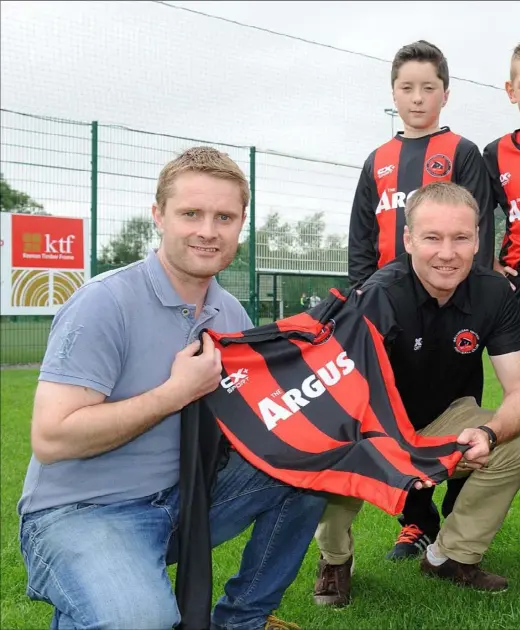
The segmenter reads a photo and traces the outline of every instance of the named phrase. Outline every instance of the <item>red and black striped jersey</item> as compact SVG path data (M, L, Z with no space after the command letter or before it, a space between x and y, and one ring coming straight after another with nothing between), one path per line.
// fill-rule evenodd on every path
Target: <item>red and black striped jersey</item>
M357 187L351 212L349 234L348 257L348 275L353 284L364 282L378 269L404 252L403 238L405 222L404 208L407 197L421 187L431 182L450 180L467 188L477 200L480 210L480 248L476 258L477 262L487 267L492 268L494 245L494 208L490 183L482 157L477 146L469 140L454 133L446 126L438 132L421 138L405 138L400 134L371 153L364 164Z
M509 266L520 271L520 129L511 134L507 134L487 145L484 150L484 160L490 176L496 204L500 206L506 215L506 229L502 244L500 255L500 264Z
M231 444L246 460L269 475L293 486L362 498L391 514L400 514L413 481L429 479L437 483L450 476L466 447L457 445L456 436L425 438L416 433L409 420L395 385L382 334L362 313L347 301L345 295L333 289L323 302L307 312L241 333L225 334L208 331L222 355L223 375L219 388L203 399Z

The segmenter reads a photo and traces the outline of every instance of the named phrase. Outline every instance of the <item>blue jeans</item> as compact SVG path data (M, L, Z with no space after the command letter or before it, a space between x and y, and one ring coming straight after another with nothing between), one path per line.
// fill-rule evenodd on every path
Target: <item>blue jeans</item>
M31 599L44 601L54 606L52 630L168 630L180 623L180 616L165 564L165 555L170 536L175 534L178 525L179 495L176 487L149 497L108 505L76 504L22 516L20 529L21 547L28 574L27 594ZM285 591L295 578L324 510L326 499L316 494L295 489L271 478L251 466L233 451L227 465L218 473L210 515L213 546L217 545L238 535L254 522L253 534L245 547L239 572L226 583L224 596L217 602L212 615L213 629L254 630L263 628L268 615L278 607Z

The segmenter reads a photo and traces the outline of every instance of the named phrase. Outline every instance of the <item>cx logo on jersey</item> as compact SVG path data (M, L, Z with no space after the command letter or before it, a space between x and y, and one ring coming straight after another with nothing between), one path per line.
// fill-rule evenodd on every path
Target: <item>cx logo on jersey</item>
M454 346L456 351L461 354L468 354L472 353L478 349L479 345L479 337L477 333L468 329L464 329L459 331L454 338Z
M380 179L385 176L391 174L395 169L395 165L388 165L378 169L377 174L378 179Z
M452 168L452 164L450 159L443 154L436 154L431 157L428 160L425 167L428 174L429 174L433 177L437 177L439 178L447 176L451 172Z
M243 368L221 380L221 386L226 389L228 393L232 393L235 389L239 389L243 385L249 380L248 372L248 368Z
M503 187L505 187L510 182L511 178L511 174L510 172L500 173L500 182Z

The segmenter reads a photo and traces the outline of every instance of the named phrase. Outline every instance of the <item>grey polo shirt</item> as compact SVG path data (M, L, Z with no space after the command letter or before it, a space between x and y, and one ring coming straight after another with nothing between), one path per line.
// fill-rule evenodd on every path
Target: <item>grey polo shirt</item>
M196 339L201 330L206 327L222 332L240 331L253 327L249 317L238 301L220 286L215 279L211 282L202 311L196 320L194 305L184 303L174 290L155 252L151 250L146 259L117 270L96 276L79 289L58 312L53 321L39 380L89 387L105 394L107 403L135 397L156 387L168 380L176 353ZM132 441L114 450L91 458L62 461L48 465L41 464L33 455L30 461L18 509L21 514L78 502L110 503L148 496L176 484L179 478L180 414L174 413Z

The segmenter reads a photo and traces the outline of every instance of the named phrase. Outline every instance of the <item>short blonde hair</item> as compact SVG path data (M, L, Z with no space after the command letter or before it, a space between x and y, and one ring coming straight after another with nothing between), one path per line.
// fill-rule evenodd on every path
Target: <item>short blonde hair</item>
M515 64L516 62L520 62L520 43L515 47L511 60L511 64L510 75L511 81L514 81L516 77L515 68Z
M475 214L475 222L477 226L479 222L479 208L475 199L467 189L457 184L447 181L430 183L420 188L407 198L405 210L406 223L410 231L413 229L414 217L417 208L426 201L430 201L441 204L447 204L459 206L466 206L472 209Z
M205 146L191 147L164 166L158 178L156 194L156 202L160 212L164 212L167 199L173 195L173 186L177 177L183 173L189 172L204 173L214 177L234 181L239 185L242 203L244 212L249 203L250 193L247 178L241 169L227 154L223 153L212 147Z

